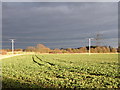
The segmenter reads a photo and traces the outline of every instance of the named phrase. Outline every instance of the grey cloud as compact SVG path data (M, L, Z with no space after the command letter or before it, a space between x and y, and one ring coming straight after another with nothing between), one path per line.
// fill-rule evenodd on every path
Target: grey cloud
M21 1L17 0L3 0L3 2L118 2L120 0L19 0Z
M107 38L117 38L117 19L118 21L117 15L118 17L117 10L117 3L3 3L3 37L6 37L5 39L3 38L3 40L7 40L8 37L13 38L17 38L19 43L19 40L23 41L25 40L33 42L35 38L35 40L39 43L40 41L45 42L43 41L49 42L64 41L71 40L71 47L76 45L77 48L77 46L73 40L82 40L86 38L94 36L92 35L98 32L103 33L106 39ZM117 46L117 44L113 46ZM61 43L61 47L62 49L62 45ZM69 42L68 44L65 45L69 45ZM21 39L24 38L24 40Z

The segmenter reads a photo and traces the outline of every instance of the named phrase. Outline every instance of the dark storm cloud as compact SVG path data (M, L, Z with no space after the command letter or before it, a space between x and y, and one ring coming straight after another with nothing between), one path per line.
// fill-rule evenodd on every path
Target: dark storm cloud
M3 2L119 2L119 0L19 0L21 1L17 0L3 0Z
M118 17L117 10L117 3L56 3L41 3L43 2L35 3L22 3L18 2L20 3L3 3L3 40L5 41L9 39L10 38L15 38L17 43L21 42L21 45L19 44L16 45L21 48L22 47L30 45L33 45L32 43L30 44L30 42L34 42L35 44L40 43L46 43L47 46L55 48L73 47L78 47L87 45L87 41L86 38L91 37L95 37L95 34L99 32L103 34L104 39L111 41L112 40L116 41L116 42L112 43L108 43L105 45L117 46L117 38L118 37L117 32L118 34L117 25L118 25L117 20L118 20L117 15ZM25 44L26 41L29 42Z

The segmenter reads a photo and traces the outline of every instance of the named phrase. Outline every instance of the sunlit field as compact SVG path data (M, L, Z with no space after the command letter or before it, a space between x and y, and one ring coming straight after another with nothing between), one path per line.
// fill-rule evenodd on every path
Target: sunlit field
M118 64L119 66L118 59L118 54L90 54L92 55L84 54L37 54L35 55L24 55L7 58L1 60L2 62L2 75L3 79L2 86L4 88L120 88L120 76L118 73Z

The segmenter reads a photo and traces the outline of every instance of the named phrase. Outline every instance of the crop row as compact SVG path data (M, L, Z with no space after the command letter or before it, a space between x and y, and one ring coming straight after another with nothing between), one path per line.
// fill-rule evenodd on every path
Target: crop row
M118 69L117 55L92 55L91 56L75 54L73 55L69 54L61 55L54 54L56 55L51 55L47 54L49 55L27 55L19 56L11 58L5 59L3 61L3 87L20 87L25 88L23 87L34 88L79 88L120 88L120 84L119 74L117 69ZM7 83L10 82L12 83Z

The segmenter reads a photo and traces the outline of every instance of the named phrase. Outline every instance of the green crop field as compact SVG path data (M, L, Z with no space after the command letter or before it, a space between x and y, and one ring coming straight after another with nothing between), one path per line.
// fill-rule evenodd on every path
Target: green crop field
M118 65L119 67L118 58L118 54L94 54L90 55L86 54L40 54L38 55L25 55L12 57L10 58L2 59L2 71L3 83L2 81L3 88L120 88L120 75L118 72Z

